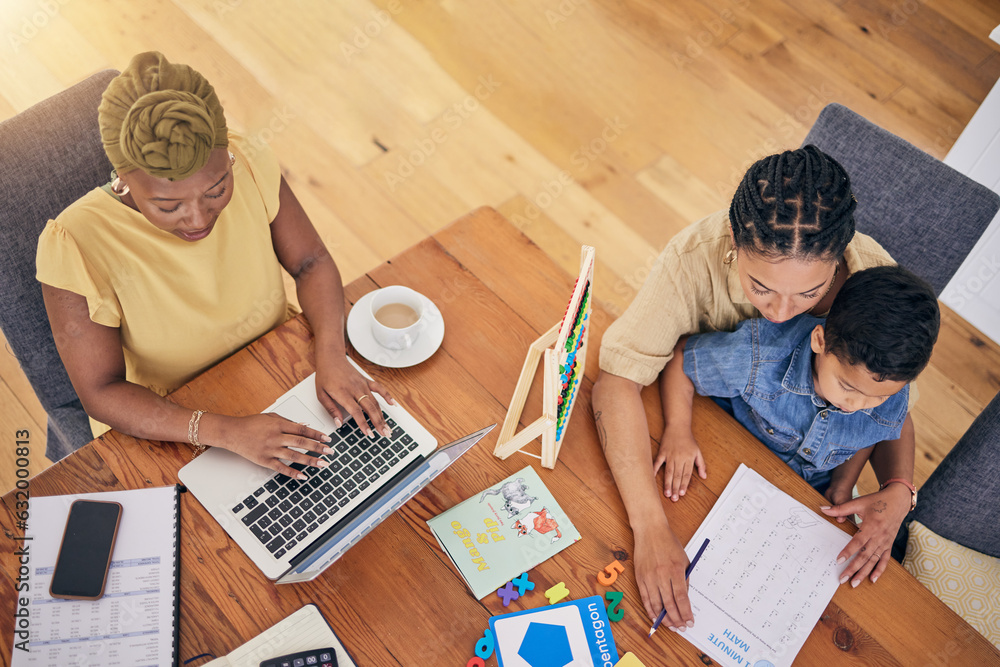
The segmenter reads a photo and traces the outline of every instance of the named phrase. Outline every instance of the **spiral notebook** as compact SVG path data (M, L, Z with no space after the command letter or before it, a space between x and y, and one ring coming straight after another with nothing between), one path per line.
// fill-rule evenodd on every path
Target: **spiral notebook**
M205 664L204 667L258 667L261 662L285 655L322 648L333 648L337 658L336 667L357 667L355 663L315 604L309 603L256 637L237 648L227 655ZM317 663L310 663L304 660L303 664L314 665Z
M28 589L17 594L29 600L29 628L27 641L15 635L11 667L42 665L96 664L124 664L137 666L176 665L178 648L179 516L179 486L169 486L134 490L30 498L24 542L29 568ZM104 596L96 601L54 599L49 594L49 586L71 503L79 499L120 502L123 510Z

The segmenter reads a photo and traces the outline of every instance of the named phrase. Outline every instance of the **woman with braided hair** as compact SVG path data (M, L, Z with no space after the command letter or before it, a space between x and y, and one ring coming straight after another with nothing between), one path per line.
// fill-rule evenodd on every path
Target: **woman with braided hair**
M840 287L851 274L870 267L895 264L878 242L855 231L853 213L857 204L846 171L832 158L812 145L763 158L750 167L735 193L729 211L717 212L683 230L667 244L628 310L605 332L600 351L601 372L593 390L593 408L599 436L633 527L636 578L646 611L652 619L664 608L668 624L681 630L694 624L684 574L688 560L665 515L655 475L664 467L662 494L676 502L685 494L695 468L702 479L708 474L703 457L690 436L690 411L671 410L667 392L661 391L665 425L660 442L670 442L654 460L649 447L649 429L639 391L660 377L680 338L693 333L734 330L741 321L760 316L779 323L806 312L824 317ZM912 500L908 487L891 483L878 493L851 500L851 490L868 456L859 454L838 468L827 489L819 489L834 506L823 511L841 521L856 512L865 522L843 552L848 558L859 550L879 554L889 549ZM914 450L913 420L907 415L899 440L880 442L869 454L879 480L912 479ZM888 561L853 558L844 574L856 586L867 576L877 580Z
M295 314L287 302L281 275L282 267L294 277L299 301L315 335L317 395L337 423L352 417L364 425L366 412L379 432L389 432L372 392L393 401L381 384L363 378L346 360L343 333L343 287L336 265L282 175L273 153L257 145L252 151L240 136L228 130L223 110L211 85L191 67L168 62L160 52L140 53L104 92L98 112L102 141L113 168L111 183L89 192L48 223L38 240L37 270L56 343L71 380L92 421L95 435L110 427L144 439L220 446L261 465L300 479L304 475L284 464L281 459L307 464L316 460L290 447L329 454L326 434L273 415L232 417L181 406L162 398L195 376Z

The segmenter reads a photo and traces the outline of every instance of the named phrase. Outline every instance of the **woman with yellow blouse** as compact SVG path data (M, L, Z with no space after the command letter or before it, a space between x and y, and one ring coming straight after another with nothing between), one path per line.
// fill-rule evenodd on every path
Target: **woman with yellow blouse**
M608 328L601 342L600 373L591 397L597 429L633 528L636 579L646 611L652 619L664 608L668 625L682 630L694 624L684 574L688 560L665 515L660 494L679 502L695 471L704 479L708 472L695 444L690 441L690 410L671 410L671 396L662 391L665 425L660 452L654 460L649 445L649 430L639 391L659 378L681 336L710 331L732 331L744 319L761 317L780 323L805 312L824 317L841 285L853 272L895 262L876 241L855 231L853 214L856 204L847 174L837 162L812 145L801 149L770 156L752 165L737 189L730 208L690 225L667 244L629 309ZM840 555L851 560L842 578L856 586L869 574L873 582L884 571L897 530L910 508L914 454L914 428L908 414L898 440L883 442L839 467L824 495L833 506L822 510L840 521L857 512L864 524ZM879 492L851 500L851 490L869 456L877 476L885 485ZM661 466L665 473L659 489L655 476Z
M47 224L38 241L37 272L59 353L97 434L111 427L139 438L223 447L286 475L302 477L281 460L308 463L312 458L289 448L296 447L321 454L327 452L327 435L274 415L231 417L176 405L162 397L294 314L286 299L281 276L282 267L294 277L299 301L315 335L318 398L338 423L351 417L364 426L366 413L379 432L389 432L372 392L392 401L383 386L358 374L346 360L342 282L336 265L283 177L271 151L257 147L249 151L241 137L228 131L223 110L211 85L192 68L168 62L159 52L137 54L126 70L109 84L98 111L103 144L114 169L112 183L88 193Z

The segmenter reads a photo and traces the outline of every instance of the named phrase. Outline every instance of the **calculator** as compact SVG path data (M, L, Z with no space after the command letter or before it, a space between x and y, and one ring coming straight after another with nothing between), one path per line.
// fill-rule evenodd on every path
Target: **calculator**
M322 648L271 658L261 662L259 667L337 667L337 659L336 654L333 648Z

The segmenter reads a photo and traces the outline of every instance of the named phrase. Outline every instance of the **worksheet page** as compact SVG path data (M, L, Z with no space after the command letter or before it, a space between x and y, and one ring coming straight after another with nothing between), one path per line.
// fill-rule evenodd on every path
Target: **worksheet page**
M689 577L689 593L696 624L681 635L723 665L747 665L751 667L789 667L839 585L839 579L847 564L836 565L836 557L851 538L823 516L787 495L751 469L742 464L685 549L691 559L707 537L710 543Z

